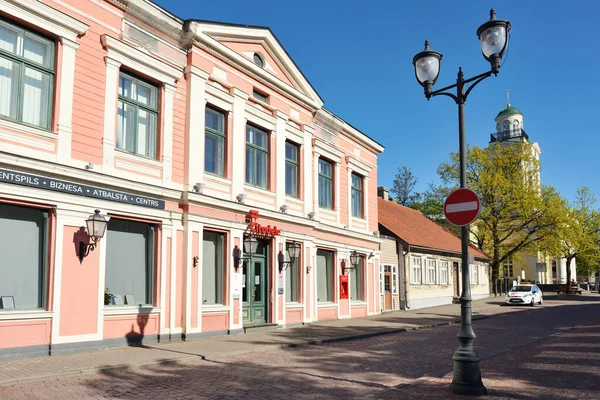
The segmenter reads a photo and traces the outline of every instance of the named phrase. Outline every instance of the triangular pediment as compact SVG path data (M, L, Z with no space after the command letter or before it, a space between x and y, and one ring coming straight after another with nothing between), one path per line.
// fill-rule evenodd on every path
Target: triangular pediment
M193 29L199 39L217 50L217 54L229 61L237 63L244 67L247 71L251 71L270 82L280 85L307 98L317 108L322 107L323 102L319 96L274 35L269 28L246 26L199 21L195 21ZM262 66L255 61L255 53L262 59Z
M302 90L300 86L293 78L282 63L277 58L271 48L267 45L265 41L259 38L254 39L246 38L215 38L222 44L251 61L255 63L254 56L256 53L263 59L263 69L275 77L298 90Z

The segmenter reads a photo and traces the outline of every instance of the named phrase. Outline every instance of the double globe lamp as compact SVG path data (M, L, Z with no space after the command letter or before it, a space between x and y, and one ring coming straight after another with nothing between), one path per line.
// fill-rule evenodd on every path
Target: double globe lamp
M456 83L433 92L433 87L439 77L442 54L430 49L429 41L425 41L425 49L412 58L416 77L419 84L423 87L425 96L428 100L432 97L442 95L452 98L459 107L459 149L460 171L460 188L466 188L466 176L465 157L466 151L464 113L464 105L469 94L476 85L493 74L495 77L499 73L502 59L507 49L511 27L510 22L497 19L493 8L490 13L490 20L479 27L477 31L477 35L480 41L482 54L489 63L491 67L489 71L465 80L461 67L459 68ZM453 380L451 386L453 392L458 394L481 395L488 393L482 382L478 356L474 348L475 333L472 328L472 302L470 286L470 272L468 248L468 226L461 226L461 253L462 267L461 278L462 290L460 299L461 307L461 327L457 335L460 345L453 355L454 365ZM448 91L456 87L456 95Z

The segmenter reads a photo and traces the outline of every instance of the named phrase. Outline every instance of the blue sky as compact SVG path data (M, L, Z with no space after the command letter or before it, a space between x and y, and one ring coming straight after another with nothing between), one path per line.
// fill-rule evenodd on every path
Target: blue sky
M485 146L495 128L494 117L506 104L506 89L510 89L510 103L524 114L524 127L531 140L539 142L542 152L542 183L556 187L563 196L572 200L578 187L588 186L600 200L600 170L597 153L600 148L600 129L595 117L600 107L597 71L600 58L596 26L600 8L600 2L519 1L460 1L306 0L299 2L266 0L254 1L156 0L158 4L184 19L192 18L252 25L269 26L323 99L327 108L385 146L385 152L380 156L378 184L390 187L398 167L404 165L412 169L419 180L417 191L425 190L429 181L438 181L436 170L441 161L447 160L450 152L458 150L457 108L450 98L438 97L427 102L414 77L412 57L423 48L423 41L428 38L433 49L443 53L442 69L436 88L454 83L458 67L462 66L467 77L487 71L490 65L482 58L476 29L489 18L489 9L495 6L498 19L509 19L513 26L508 53L500 74L481 83L471 94L466 106L467 144Z

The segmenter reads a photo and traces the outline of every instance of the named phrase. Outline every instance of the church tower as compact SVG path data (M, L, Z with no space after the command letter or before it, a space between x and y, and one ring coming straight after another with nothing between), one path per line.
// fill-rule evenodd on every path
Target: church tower
M515 280L526 280L541 283L566 283L566 261L563 259L545 256L539 253L529 253L523 250L506 261L500 271L500 277ZM524 129L524 117L520 110L510 105L509 94L507 89L507 106L499 112L495 118L496 132L490 135L490 145L498 141L502 147L525 141L532 144L531 149L536 160L540 160L541 150L537 142L532 142ZM571 276L576 277L575 262L573 262ZM539 171L536 179L540 185Z
M535 159L539 161L541 153L541 150L537 142L531 142L527 134L524 129L524 118L522 113L515 107L511 106L509 99L509 92L507 89L507 106L499 112L495 118L496 128L496 132L491 134L490 135L490 144L496 142L500 142L501 145L524 141L528 143L532 143L532 151ZM539 175L537 181L540 182Z

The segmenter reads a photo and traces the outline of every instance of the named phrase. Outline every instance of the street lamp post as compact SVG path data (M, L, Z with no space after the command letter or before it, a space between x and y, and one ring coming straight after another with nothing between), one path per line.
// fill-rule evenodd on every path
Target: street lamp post
M492 70L465 80L461 67L459 67L456 83L433 92L433 87L440 73L440 65L442 54L430 49L429 41L425 41L425 49L416 55L413 59L417 81L424 89L425 96L428 100L433 96L444 95L452 98L458 106L459 141L460 179L460 188L466 188L466 173L465 160L466 152L464 110L464 105L469 94L476 85L493 74L495 77L499 73L502 59L508 44L508 37L511 27L510 22L497 19L493 8L490 12L490 20L479 27L477 34L480 40L483 56L490 64ZM470 286L470 271L468 249L468 225L461 228L462 290L460 299L461 307L461 326L457 335L460 345L453 355L454 365L454 370L451 388L454 393L461 394L482 395L488 392L482 382L478 355L474 348L475 334L472 327L472 302ZM451 94L448 90L456 88L456 94Z

